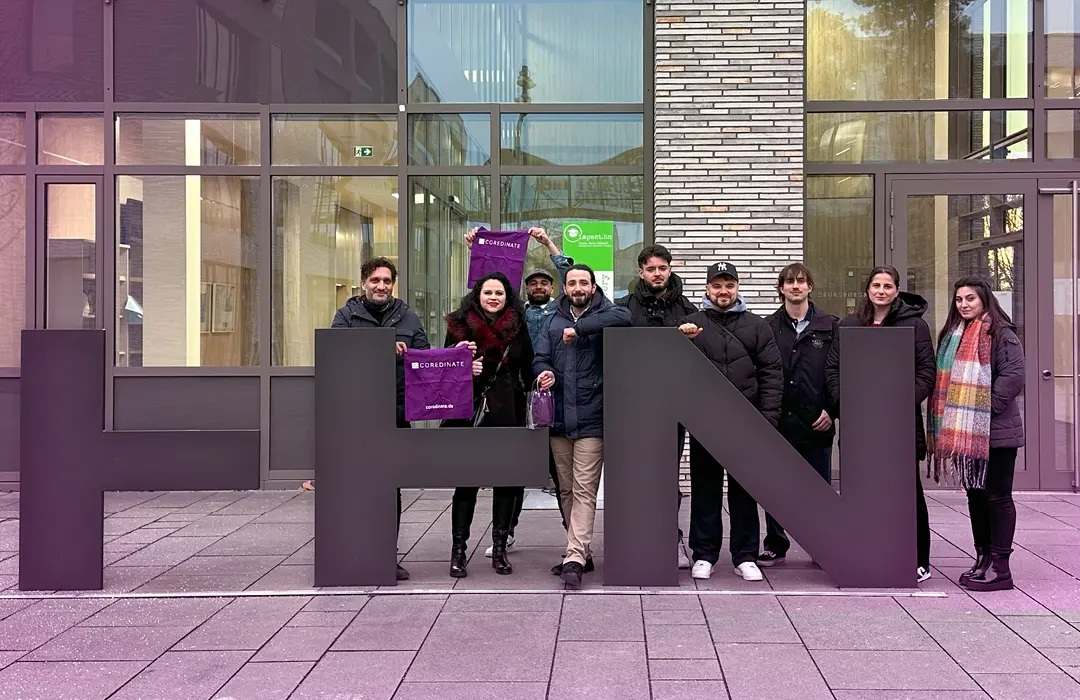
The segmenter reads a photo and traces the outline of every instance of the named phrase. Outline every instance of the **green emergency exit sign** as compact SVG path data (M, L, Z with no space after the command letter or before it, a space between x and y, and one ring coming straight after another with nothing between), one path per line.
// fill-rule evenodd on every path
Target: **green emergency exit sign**
M354 157L361 158L368 158L373 157L373 147L369 146L354 146Z

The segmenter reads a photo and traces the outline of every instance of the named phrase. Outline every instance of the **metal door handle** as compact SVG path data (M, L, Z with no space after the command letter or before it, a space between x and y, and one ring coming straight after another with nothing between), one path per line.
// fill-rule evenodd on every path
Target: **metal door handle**
M1045 379L1051 379L1053 375L1051 370L1043 370L1042 373L1042 377Z

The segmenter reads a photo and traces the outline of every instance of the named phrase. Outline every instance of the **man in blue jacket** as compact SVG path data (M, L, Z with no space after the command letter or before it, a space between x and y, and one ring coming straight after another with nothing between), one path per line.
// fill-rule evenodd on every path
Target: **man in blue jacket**
M559 476L560 499L568 527L567 548L558 573L571 588L579 587L590 552L603 457L603 330L608 327L631 326L629 309L613 304L596 284L595 274L588 265L576 264L566 274L563 292L556 301L556 308L539 339L533 365L540 387L553 389L555 414L551 435L551 446Z

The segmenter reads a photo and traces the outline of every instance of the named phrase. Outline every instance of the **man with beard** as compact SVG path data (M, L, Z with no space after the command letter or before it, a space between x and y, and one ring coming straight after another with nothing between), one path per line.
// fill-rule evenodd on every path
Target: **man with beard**
M738 295L739 279L737 268L732 263L720 262L709 267L707 273L706 299L702 310L687 317L680 326L681 330L731 383L775 428L778 424L784 391L783 366L775 339L767 321L748 310L745 301ZM695 560L690 576L697 579L708 579L718 561L723 534L722 507L724 484L724 468L690 435L691 522L689 543ZM760 531L757 504L751 495L728 474L728 508L731 522L730 549L735 572L748 581L760 581L764 578L757 564ZM723 430L722 416L718 418L718 430Z
M545 325L537 347L533 365L540 387L554 389L554 425L550 430L552 450L557 467L563 512L567 522L567 548L558 573L572 589L580 586L586 563L590 557L597 497L603 460L603 336L604 328L630 325L630 311L609 301L596 283L594 272L588 265L576 264L566 274L563 293L556 299L556 310Z
M681 319L698 311L692 302L683 295L683 283L680 277L672 271L672 255L663 245L652 245L644 248L638 256L639 279L631 293L617 302L630 310L633 327L677 327ZM683 545L683 533L680 527L678 533L678 566L681 570L690 568L690 562ZM677 431L678 459L682 456L685 443L686 429L680 424ZM684 495L679 490L678 499L680 507Z
M430 349L429 343L419 318L404 301L393 297L393 290L397 277L396 265L387 258L377 257L364 262L361 268L363 295L351 298L336 313L330 328L395 328L396 377L397 381L396 418L398 428L409 428L410 424L405 419L405 407L404 355L410 349ZM409 579L409 573L399 564L397 568L397 580ZM401 512L401 490L397 489L399 527ZM314 490L314 479L310 486Z

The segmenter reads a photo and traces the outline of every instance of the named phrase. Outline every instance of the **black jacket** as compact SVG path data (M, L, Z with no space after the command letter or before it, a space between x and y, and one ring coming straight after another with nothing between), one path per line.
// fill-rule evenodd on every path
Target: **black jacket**
M767 320L745 309L745 302L740 298L731 310L722 312L709 305L703 310L688 316L679 323L692 323L704 329L692 342L774 427L778 427L783 395L783 368L778 348Z
M524 317L509 309L492 323L474 311L465 313L457 312L447 317L447 334L443 346L451 347L462 341L474 341L477 345L477 352L483 363L483 372L473 379L474 393L474 409L480 404L487 386L488 413L481 426L486 427L512 427L525 425L526 394L531 385L532 377L533 350ZM472 426L471 420L446 421L446 425ZM504 351L508 346L506 360L500 364Z
M543 328L533 365L535 376L547 370L554 373L557 382L552 388L555 412L551 435L573 439L603 436L603 330L608 327L630 326L630 314L628 310L609 301L598 287L589 307L575 323L570 312L569 298L564 294L558 297L555 312ZM569 343L563 343L562 336L565 328L574 328L578 336Z
M424 350L431 348L419 318L401 299L392 298L389 302L380 323L363 303L362 297L352 297L337 311L330 328L367 328L390 327L395 328L395 342L403 342L407 348ZM405 395L404 368L404 358L399 356L396 361L397 396L396 400L397 420L399 425L405 423L404 399Z
M927 454L925 427L921 407L924 402L931 398L936 378L936 358L931 332L923 317L928 305L925 299L917 294L900 291L881 327L910 327L914 329L915 343L916 460L923 461ZM826 374L831 399L839 407L839 382L840 338L838 334L833 344L827 363ZM855 314L846 317L840 322L839 327L857 327L861 325Z
M671 273L666 291L660 297L654 296L644 280L639 279L632 293L620 299L617 303L629 309L631 316L631 326L636 327L676 327L680 320L697 311L693 303L683 295L683 282L677 274Z
M802 333L797 335L790 317L783 306L767 318L777 344L784 370L784 394L779 430L797 449L827 448L832 445L836 429L832 427L827 431L817 431L811 427L825 410L834 420L837 416L837 406L830 399L825 373L828 356L837 332L839 319L819 309L811 301L809 323Z

